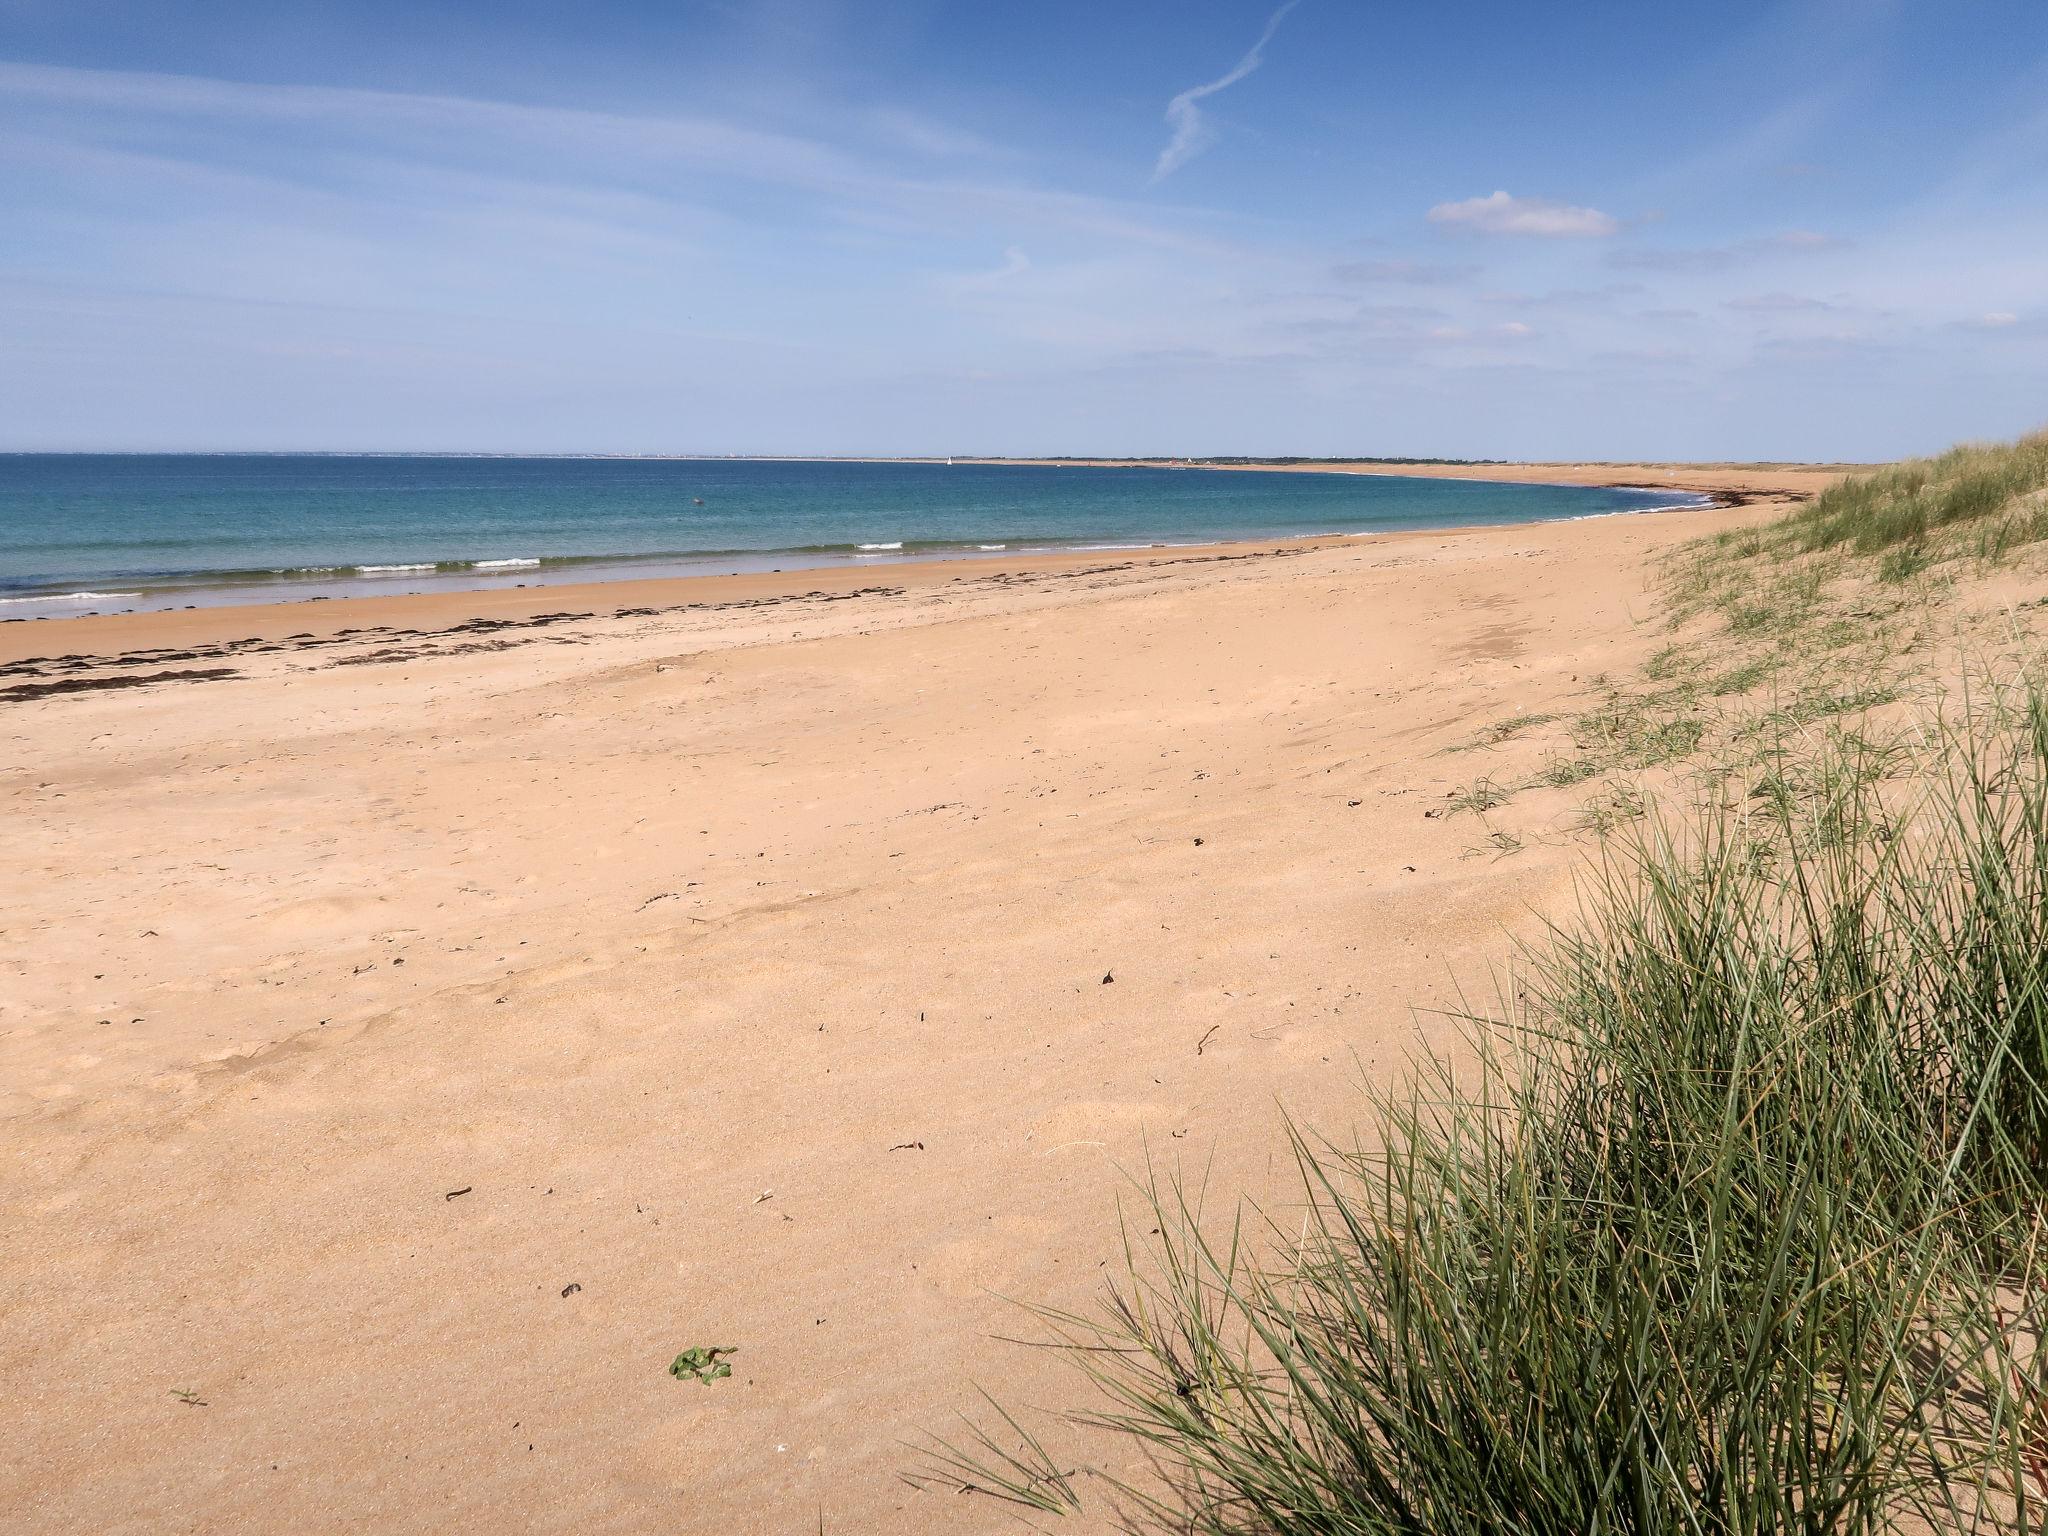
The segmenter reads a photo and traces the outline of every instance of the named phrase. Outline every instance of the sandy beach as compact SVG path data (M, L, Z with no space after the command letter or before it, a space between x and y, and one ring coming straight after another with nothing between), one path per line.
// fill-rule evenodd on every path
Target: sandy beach
M1011 1527L1002 1507L906 1485L907 1442L954 1425L981 1382L1024 1404L1068 1395L1061 1368L997 1337L1031 1330L1008 1298L1081 1308L1097 1293L1130 1170L1204 1167L1217 1202L1287 1188L1280 1112L1341 1135L1362 1075L1383 1079L1541 915L1558 909L1583 846L1556 834L1570 791L1527 793L1503 817L1528 836L1510 857L1444 804L1457 783L1534 767L1527 743L1464 752L1491 721L1562 709L1666 641L1647 584L1657 554L1699 534L1771 516L1829 473L1775 468L1517 465L1483 474L1723 491L1748 505L1452 533L224 609L0 625L8 885L0 947L0 1209L15 1257L0 1281L0 1387L16 1409L0 1473L1 1522L21 1531L977 1531ZM666 1374L679 1350L734 1346L732 1378L704 1386Z

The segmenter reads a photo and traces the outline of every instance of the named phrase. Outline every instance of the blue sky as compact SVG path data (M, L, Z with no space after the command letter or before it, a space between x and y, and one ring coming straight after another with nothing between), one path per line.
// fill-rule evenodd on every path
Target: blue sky
M1506 457L1886 457L2048 422L2048 5L2039 0L1737 0L1716 4L1166 0L778 0L757 4L0 0L0 448L413 449L666 452L1360 453Z

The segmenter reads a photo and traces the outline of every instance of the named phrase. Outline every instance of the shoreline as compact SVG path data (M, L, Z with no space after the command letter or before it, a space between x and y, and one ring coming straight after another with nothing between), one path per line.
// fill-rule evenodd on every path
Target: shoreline
M563 622L621 620L923 593L960 583L1021 583L1277 556L1361 541L1343 535L1296 541L1261 541L1148 549L1117 557L1100 553L915 560L859 567L804 568L778 572L666 577L413 593L371 594L342 598L76 616L54 631L29 621L0 627L0 703L25 669L40 663L89 661L112 665L199 660L298 643L319 647L341 639L441 637L464 631L544 628ZM49 640L60 636L70 644L65 655L47 656ZM1405 532L1371 536L1392 539L1429 535Z
M559 624L874 596L916 594L947 586L1101 576L1431 539L1456 539L1644 517L1704 516L1757 503L1788 504L1801 494L1717 492L1707 503L1516 523L1148 547L1123 551L1060 551L1035 554L913 558L855 566L806 567L764 572L647 577L215 605L0 621L0 704L86 688L48 687L53 673L102 674L110 668L212 661L250 652L322 648L344 640L437 638L469 631L529 630ZM104 680L94 686L134 686Z
M609 602L638 606L710 603L882 584L923 586L940 579L975 579L992 570L1059 572L1081 566L1132 561L1151 563L1273 548L1306 549L1371 541L1538 527L1580 519L1537 519L1526 522L1310 535L1299 538L1253 538L998 554L925 552L733 572L630 575L449 587L423 591L326 593L282 600L225 601L105 613L19 614L0 617L0 667L49 652L55 623L65 652L158 643L215 645L231 636L276 639L301 629L331 635L343 627L536 616L551 607L598 608ZM1275 473L1353 474L1666 492L1707 497L1705 504L1646 508L1588 516L1625 517L1702 512L1761 500L1803 500L1836 477L1834 469L1615 465L1606 481L1583 477L1596 466L1577 464L1422 465L1316 464L1175 465L1166 461L974 460L986 464L1225 469ZM761 559L784 559L787 552L767 552Z

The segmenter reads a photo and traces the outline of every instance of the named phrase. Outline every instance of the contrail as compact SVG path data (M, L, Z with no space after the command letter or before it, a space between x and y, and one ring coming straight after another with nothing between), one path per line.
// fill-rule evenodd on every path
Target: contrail
M1301 0L1287 0L1272 15L1258 40L1234 68L1217 80L1182 91L1169 102L1165 115L1173 130L1172 137L1160 156L1150 181L1155 184L1169 175L1205 147L1208 140L1198 103L1203 99L1241 80L1260 65L1263 50L1288 14L1299 4Z

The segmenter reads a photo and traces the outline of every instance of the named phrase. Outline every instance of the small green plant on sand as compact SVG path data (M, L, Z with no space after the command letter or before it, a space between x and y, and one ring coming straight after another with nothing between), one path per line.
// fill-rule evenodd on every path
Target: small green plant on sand
M1568 788L1596 775L1599 770L1598 764L1590 758L1581 756L1566 757L1554 756L1545 762L1532 779L1532 785L1554 788Z
M730 1376L733 1370L724 1357L736 1353L736 1347L720 1346L689 1348L679 1354L669 1367L669 1374L678 1379L692 1379L705 1384Z
M1525 840L1519 835L1506 829L1494 829L1488 833L1487 846L1499 857L1505 857L1522 851L1525 846Z
M1470 812L1484 813L1506 803L1511 797L1511 791L1487 777L1482 776L1472 784L1459 789L1448 798L1447 813L1453 815Z

